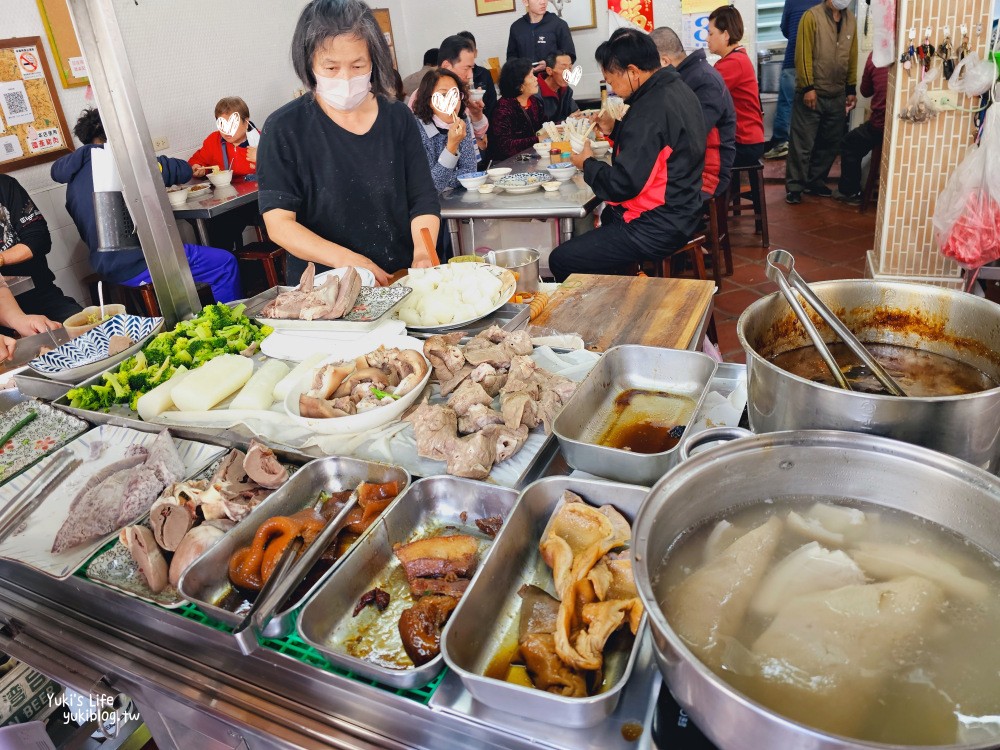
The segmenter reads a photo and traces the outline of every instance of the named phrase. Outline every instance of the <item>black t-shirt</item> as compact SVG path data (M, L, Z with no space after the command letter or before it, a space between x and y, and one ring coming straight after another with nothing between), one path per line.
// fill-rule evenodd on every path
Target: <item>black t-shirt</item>
M335 124L310 94L301 96L270 115L262 130L257 166L260 212L281 208L295 212L298 222L323 238L366 256L389 274L412 265L413 248L410 221L418 215L440 215L440 205L416 121L407 105L378 98L378 113L374 124L365 135L356 135ZM289 257L288 283L296 283L305 264L297 258Z
M29 260L18 263L5 263L0 274L11 276L30 276L36 289L53 286L55 278L45 259L51 248L51 239L46 221L23 187L10 175L0 175L0 253L18 244L25 244L33 254Z

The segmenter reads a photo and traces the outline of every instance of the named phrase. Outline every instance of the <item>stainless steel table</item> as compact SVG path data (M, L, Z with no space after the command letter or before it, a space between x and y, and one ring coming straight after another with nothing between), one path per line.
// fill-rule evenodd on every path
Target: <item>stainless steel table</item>
M206 221L250 203L257 201L258 186L256 181L247 181L243 178L235 178L230 186L216 187L199 200L190 200L180 207L173 207L174 217L180 219L188 219L193 221L200 244L209 245Z
M3 278L11 292L15 297L30 290L34 289L33 281L31 277L27 276L7 276Z
M562 184L558 191L548 192L541 189L525 194L514 195L506 192L482 194L475 189L468 191L460 187L446 191L441 197L441 217L447 222L454 254L463 254L460 233L461 221L465 219L526 219L553 220L558 223L559 241L564 242L572 237L574 220L585 218L601 203L584 181L582 172L578 172L573 179ZM514 173L544 171L549 162L538 158L533 149L529 149L521 154L498 163L494 163L493 167L510 167ZM519 156L530 155L530 161L520 161Z

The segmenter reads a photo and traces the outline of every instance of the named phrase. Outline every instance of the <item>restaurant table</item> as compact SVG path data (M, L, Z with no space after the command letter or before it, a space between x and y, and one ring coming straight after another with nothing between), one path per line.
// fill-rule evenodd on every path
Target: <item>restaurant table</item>
M477 189L467 190L461 187L446 190L441 196L441 218L446 221L452 241L453 255L463 254L460 233L461 220L466 219L534 219L557 222L560 244L572 237L574 220L585 218L599 205L600 201L583 179L583 173L578 171L572 179L563 183L558 191L548 192L540 188L532 192L514 195L506 192L482 194ZM540 159L532 148L523 153L494 164L493 168L510 167L512 174L545 170L551 161ZM520 160L521 156L530 156L529 160Z
M711 317L716 288L713 282L689 279L573 274L560 285L538 317L531 322L533 328L564 334L580 334L588 350L602 352L614 346L631 344L678 349L696 349L700 347Z
M190 200L179 207L172 207L175 218L193 220L199 243L206 246L210 244L208 239L207 220L214 218L257 200L258 186L256 181L248 181L243 178L235 178L230 186L215 187L203 197L197 200Z
M11 292L15 297L28 291L34 289L33 279L29 276L5 276L3 278Z

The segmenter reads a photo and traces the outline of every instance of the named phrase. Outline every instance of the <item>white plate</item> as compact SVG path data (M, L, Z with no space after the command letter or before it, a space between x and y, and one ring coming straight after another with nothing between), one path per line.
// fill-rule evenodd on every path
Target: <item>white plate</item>
M314 286L320 286L328 276L335 276L340 279L345 275L348 269L346 266L321 273L315 276L314 282ZM363 286L372 287L376 286L376 281L373 273L368 269L361 267L354 267L354 269L359 275Z
M158 435L117 426L101 425L75 440L11 481L0 490L0 504L5 503L21 490L59 455L66 451L84 460L83 464L60 485L57 492L51 493L29 517L23 530L10 536L0 544L0 557L22 563L52 577L62 579L71 575L98 550L117 535L117 531L89 544L83 544L58 554L50 551L58 531L66 517L70 503L89 478L102 468L124 457L125 451L131 445L149 446ZM185 466L185 478L192 476L223 454L226 448L175 438L174 443Z
M445 331L458 329L489 316L509 301L516 291L517 279L511 271L501 267L483 263L466 263L462 265L474 266L482 269L499 277L503 284L500 292L499 301L490 309L484 313L461 321L456 321L448 324L435 326L426 326L406 325L409 331L424 332ZM404 285L405 276L392 286ZM436 268L445 268L448 264L444 264ZM540 183L534 187L540 188ZM394 314L394 319L398 318Z
M506 186L502 189L511 195L525 194L541 189L542 183L531 183L523 186Z
M417 387L390 405L381 407L359 414L343 417L324 419L305 418L299 415L299 396L308 390L315 370L326 364L341 361L339 356L330 356L319 363L317 367L305 374L298 384L292 387L285 400L285 411L298 425L324 435L344 435L361 433L381 427L400 418L411 405L420 397L430 378L432 371L429 363L426 375ZM384 342L386 348L412 349L420 352L422 357L423 344L421 340L406 336ZM368 347L367 351L372 351L375 347Z
M311 331L277 330L261 342L261 352L268 357L293 362L300 362L315 353L322 353L328 356L336 355L343 359L352 358L368 351L387 340L407 335L405 325L401 320L388 320L372 330L364 332L338 331ZM363 343L368 347L356 354L346 353Z

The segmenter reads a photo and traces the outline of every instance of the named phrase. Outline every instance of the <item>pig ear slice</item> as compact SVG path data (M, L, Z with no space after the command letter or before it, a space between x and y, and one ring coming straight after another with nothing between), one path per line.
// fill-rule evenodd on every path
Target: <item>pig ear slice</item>
M418 386L423 380L429 368L423 355L414 350L403 350L398 353L398 358L408 372L402 379L394 391L395 396L404 396Z
M317 398L326 399L332 398L334 394L343 383L355 370L355 365L351 362L342 362L324 366L315 373L309 395Z
M322 399L302 394L299 401L299 409L301 417L310 418L330 418L347 416L347 413L340 409L333 407L332 402Z

